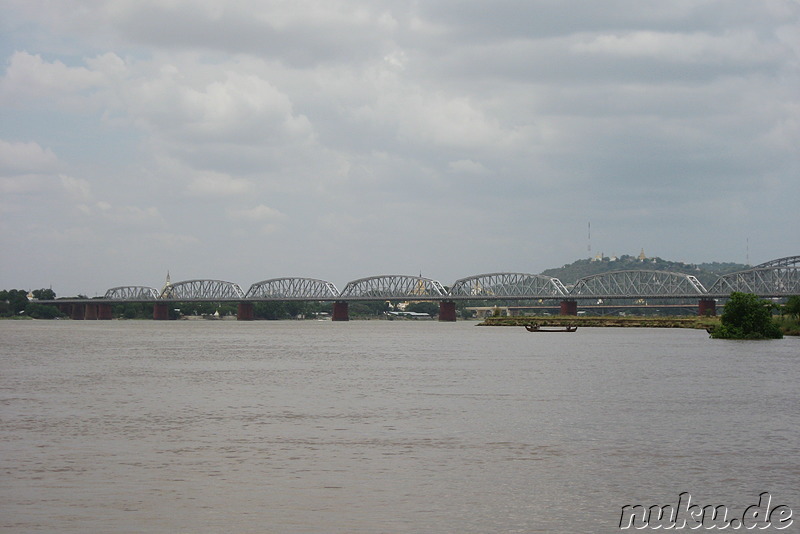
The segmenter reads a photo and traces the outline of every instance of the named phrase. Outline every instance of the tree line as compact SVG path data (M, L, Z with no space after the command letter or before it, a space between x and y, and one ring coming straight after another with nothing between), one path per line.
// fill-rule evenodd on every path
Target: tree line
M56 306L40 304L34 300L30 300L28 297L29 292L25 290L12 289L10 290L0 290L0 317L29 317L39 319L52 319L63 316L63 315ZM56 296L55 292L51 289L46 289L42 288L30 292L32 297L38 300L54 300Z

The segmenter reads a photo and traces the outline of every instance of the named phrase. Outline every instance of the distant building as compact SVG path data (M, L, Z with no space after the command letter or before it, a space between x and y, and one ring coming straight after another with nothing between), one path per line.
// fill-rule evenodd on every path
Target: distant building
M160 295L167 297L171 296L172 292L172 287L169 270L166 276L166 278L165 283L161 290Z

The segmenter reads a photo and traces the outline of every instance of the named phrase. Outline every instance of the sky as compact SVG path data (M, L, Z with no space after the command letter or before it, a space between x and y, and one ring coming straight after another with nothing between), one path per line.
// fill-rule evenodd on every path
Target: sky
M238 283L245 291L252 283L282 276L326 279L342 289L348 281L384 274L421 275L448 285L461 278L495 271L535 273L594 255L646 255L691 263L717 261L755 264L800 253L800 4L797 0L492 0L0 0L0 289L53 288L58 296L103 295L108 288L127 285L162 286L165 280L217 279Z

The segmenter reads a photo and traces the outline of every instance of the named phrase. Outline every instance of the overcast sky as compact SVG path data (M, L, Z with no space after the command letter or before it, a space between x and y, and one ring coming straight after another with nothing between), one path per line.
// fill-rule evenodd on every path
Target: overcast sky
M161 287L168 269L173 281L204 278L232 281L244 287L267 278L298 276L327 279L342 289L347 281L379 274L421 274L448 285L463 276L502 271L537 273L588 256L588 226L591 222L591 253L647 255L688 262L725 261L757 263L800 253L800 3L795 0L594 0L291 0L0 0L0 251L0 289L52 287L58 295L102 295L110 286L131 285Z

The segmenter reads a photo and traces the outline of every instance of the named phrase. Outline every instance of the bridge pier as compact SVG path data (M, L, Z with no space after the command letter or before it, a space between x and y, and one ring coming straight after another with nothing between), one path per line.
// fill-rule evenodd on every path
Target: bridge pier
M111 320L113 317L113 309L111 304L107 303L102 303L97 305L98 307L98 314L97 318L100 320Z
M169 320L169 303L161 302L154 303L153 316L154 320Z
M85 309L84 320L97 320L98 316L98 305L95 303L89 303L85 305Z
M349 307L348 302L344 301L337 301L333 303L333 310L332 321L349 321Z
M70 314L71 320L85 320L85 304L72 304Z
M575 316L577 315L577 301L573 300L563 300L560 304L560 315L564 315Z
M700 299L698 305L698 316L716 316L716 301L712 299Z
M254 306L253 302L243 301L238 302L237 320L244 321L250 321L254 320Z
M457 318L456 313L456 306L454 301L440 301L439 320L441 322L455 322Z

